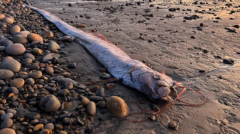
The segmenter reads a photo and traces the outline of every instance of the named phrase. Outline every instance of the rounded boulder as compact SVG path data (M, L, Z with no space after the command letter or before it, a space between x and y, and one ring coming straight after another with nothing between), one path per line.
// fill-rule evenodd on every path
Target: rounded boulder
M111 96L107 101L106 105L108 110L110 111L110 113L116 117L122 117L126 116L126 115L128 112L128 108L126 103L122 98L115 96Z
M13 77L14 75L14 73L12 71L4 69L0 69L0 77L1 81L3 79L8 79Z
M28 33L27 39L30 41L39 41L43 42L43 38L39 35L38 34L30 33L29 35Z
M21 28L17 25L15 25L11 27L10 32L12 35L16 33L21 31Z
M0 64L0 69L5 69L10 70L14 73L20 72L19 71L21 67L21 64L16 60L11 58L5 58Z
M61 106L61 104L57 97L56 97L53 95L48 95L44 97L40 100L39 107L46 112L50 112L58 110Z
M21 55L26 51L25 47L21 44L19 43L15 43L11 45L8 45L5 50L6 53L10 55L15 55L13 56Z

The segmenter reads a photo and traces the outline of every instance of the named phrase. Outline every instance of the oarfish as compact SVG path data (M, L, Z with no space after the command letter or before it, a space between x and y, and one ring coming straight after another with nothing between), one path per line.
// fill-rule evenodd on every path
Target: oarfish
M156 101L167 100L174 84L174 80L168 76L163 73L160 73L152 69L140 61L131 58L123 51L115 45L98 37L88 33L82 31L70 25L63 21L53 14L44 10L31 6L25 5L28 7L39 12L41 14L48 20L56 25L56 27L64 33L74 38L98 60L102 64L107 68L108 72L116 78L121 79L123 84L130 87L137 89L145 94L151 99Z

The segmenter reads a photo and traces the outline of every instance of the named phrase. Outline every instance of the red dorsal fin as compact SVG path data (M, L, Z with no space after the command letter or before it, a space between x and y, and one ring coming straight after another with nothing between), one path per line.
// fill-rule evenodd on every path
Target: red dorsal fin
M165 74L164 69L161 73L162 74L166 75Z
M113 44L111 42L104 37L104 35L100 34L95 34L95 36L96 36L107 42Z

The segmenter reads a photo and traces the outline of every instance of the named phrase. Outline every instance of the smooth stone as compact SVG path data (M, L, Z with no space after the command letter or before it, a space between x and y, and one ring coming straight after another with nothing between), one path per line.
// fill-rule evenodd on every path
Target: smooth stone
M33 130L33 131L37 131L45 126L43 124L39 124L35 126Z
M98 101L97 103L97 107L102 108L106 108L106 102L104 101Z
M76 63L70 63L68 64L68 68L69 68L73 69L77 67Z
M56 97L53 95L48 95L44 97L43 97L39 103L39 107L46 112L50 112L58 110L61 106L61 104L57 97Z
M81 28L85 28L86 26L86 24L83 24L80 23L76 24L76 27Z
M5 69L10 70L14 73L19 72L20 68L21 68L21 64L16 60L11 58L5 58L0 64L0 69Z
M12 127L13 123L13 120L11 119L5 119L1 124L1 128L8 128Z
M25 47L21 44L19 43L15 43L11 45L8 45L5 50L6 53L10 55L15 55L13 56L21 55L26 51Z
M16 134L16 133L13 129L9 128L5 128L0 130L0 134Z
M35 125L39 123L39 120L37 119L35 119L30 122L31 125Z
M69 94L71 92L67 89L61 89L63 90L59 90L57 93L58 96L65 96Z
M5 80L0 80L0 86L3 86L7 84L3 81Z
M25 118L30 120L39 119L41 118L41 115L39 113L35 112L31 112L27 114L26 113Z
M26 39L29 33L30 35L30 32L28 31L21 31L16 33L15 32L14 36L17 35L21 35L25 37Z
M12 113L14 116L17 112L17 111L13 109L7 109L6 113L7 112L8 113Z
M13 117L13 114L11 113L6 113L1 116L1 120L3 120L3 121L7 119L9 119Z
M16 33L21 31L21 28L17 25L15 25L10 28L10 33L13 35Z
M115 96L111 96L107 101L106 105L108 110L110 111L110 113L116 117L122 117L126 116L126 115L128 112L128 108L126 103L122 98Z
M53 123L49 123L44 126L45 129L54 130L54 124Z
M42 76L42 72L40 71L34 71L34 72L30 74L30 78L31 77L35 79L41 78Z
M48 119L42 118L38 120L40 121L39 122L42 124L47 124L48 121L46 120Z
M39 134L52 134L53 132L51 130L47 129L44 129L40 131Z
M105 97L105 89L102 87L98 89L96 93L97 96Z
M4 52L6 47L4 46L0 46L0 52Z
M35 56L30 53L25 53L23 56L24 59L28 58L32 58L30 59L35 60Z
M47 38L52 38L54 36L52 32L47 30L47 31L44 32L44 37Z
M45 72L48 74L53 74L54 73L54 69L52 67L46 66L45 68Z
M48 54L43 57L42 62L47 62L53 58L52 54Z
M13 77L14 75L14 74L11 70L1 69L0 70L0 77L1 81L3 79L8 79Z
M0 14L0 20L4 19L5 17L5 15L4 14Z
M7 27L6 23L1 23L0 21L0 27L3 28L7 28Z
M9 17L5 17L2 21L4 23L11 24L15 21L13 19Z
M24 79L20 78L16 78L18 79L15 79L10 82L10 86L13 87L14 87L18 88L23 86L25 82Z
M107 73L104 72L100 74L100 78L104 79L108 79L111 78L111 75Z
M26 58L22 60L21 63L27 65L27 64L31 64L33 60L30 58Z
M90 116L94 116L96 113L96 104L92 101L90 101L87 105L87 112Z
M35 80L32 78L28 78L25 82L25 83L30 85L35 83Z
M12 39L13 42L16 43L27 44L28 42L27 38L22 35L15 35Z
M19 90L15 87L11 87L7 88L7 93L14 93L15 95L19 94Z
M58 134L67 134L67 132L65 131L59 131Z
M168 123L168 127L171 129L176 130L177 129L177 125L175 121L171 121Z
M27 39L30 41L39 41L43 42L43 38L39 35L38 34L30 33L29 35L28 33Z
M66 125L71 125L73 123L73 119L65 117L63 120L63 124Z
M35 54L42 54L42 50L38 48L33 48L32 52Z
M52 51L57 50L59 49L59 45L55 42L54 41L50 41L48 45L48 50Z
M104 100L103 97L99 96L89 96L89 98L88 96L89 100L94 101L100 101Z
M8 39L4 37L4 36L0 34L0 43L1 43L6 40L8 40Z
M58 84L62 86L66 86L70 84L68 83L73 83L74 86L77 86L79 84L77 82L69 78L61 78L57 81L58 83Z
M82 96L82 98L80 104L85 106L91 101L87 98Z
M8 40L4 40L2 43L3 46L7 47L8 45L12 45L14 43L12 41L7 39Z
M15 108L19 106L19 102L18 101L14 101L9 105L14 108Z

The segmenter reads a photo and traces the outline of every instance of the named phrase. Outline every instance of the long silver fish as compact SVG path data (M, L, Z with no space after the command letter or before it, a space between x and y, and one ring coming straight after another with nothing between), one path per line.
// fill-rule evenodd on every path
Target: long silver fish
M150 68L142 62L135 60L131 58L124 52L118 47L98 37L88 33L82 31L70 25L63 21L53 14L44 10L31 6L25 5L28 7L39 12L41 14L48 20L53 23L64 33L74 38L86 49L102 64L106 67L109 72L117 79L122 79L122 83L127 86L134 88L142 92L148 96L151 100L157 101L168 100L170 92L173 90L172 86L174 85L174 81L168 76L162 73L160 73Z

